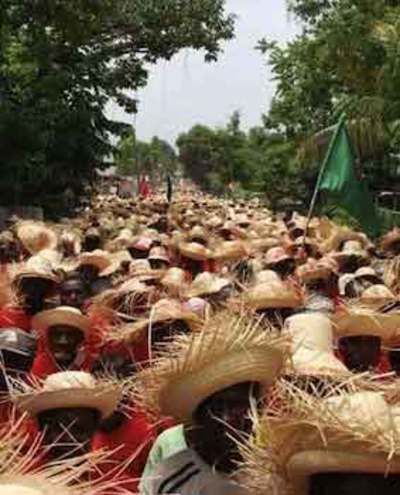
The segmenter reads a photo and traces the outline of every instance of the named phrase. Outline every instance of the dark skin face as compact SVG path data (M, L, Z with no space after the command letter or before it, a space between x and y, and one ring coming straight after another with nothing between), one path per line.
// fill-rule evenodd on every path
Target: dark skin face
M85 240L84 241L84 251L89 252L95 251L96 249L100 249L101 245L101 241L99 237L97 236L86 236Z
M184 262L186 270L190 272L192 275L194 277L203 272L203 265L201 261L193 260L186 258L184 258Z
M84 303L87 296L87 292L86 287L84 283L81 279L77 278L64 281L60 288L60 295L61 305L65 306L69 306L81 309Z
M400 488L400 477L396 475L385 476L384 474L356 473L321 473L311 477L310 482L309 495L356 495L360 494L365 495L398 495Z
M357 256L349 256L346 260L342 261L340 265L341 271L343 273L353 273L363 266L367 265L367 261Z
M57 325L48 329L48 341L49 347L58 365L63 368L67 368L75 361L79 348L84 340L84 334L80 329L65 325Z
M285 259L271 266L270 269L274 271L283 279L284 279L294 274L294 273L296 266L295 261L292 259Z
M155 259L150 259L149 262L152 270L161 270L166 269L169 267L169 263L163 260Z
M186 431L188 442L206 463L224 473L230 473L235 470L237 462L241 460L237 444L231 437L238 438L247 437L252 431L252 422L249 416L250 398L257 400L260 395L259 386L247 382L232 386L214 394L201 404L197 409L193 419L193 428Z
M129 247L128 250L130 254L133 259L147 259L149 252L149 250L143 250L137 249L134 247Z
M52 281L40 278L23 278L18 285L18 290L24 301L24 309L28 314L33 315L43 310L45 298L50 294L54 287L54 283Z
M359 336L354 336L341 338L339 342L339 347L344 359L344 363L349 370L355 372L365 372L373 370L378 364L380 359L381 341L379 337L371 336L365 336L361 335Z
M66 459L86 454L90 449L90 443L92 438L100 423L100 414L97 410L85 408L63 408L59 409L45 411L39 414L37 418L40 431L44 433L44 444L50 446L49 454L50 460L57 460Z
M84 283L89 284L93 283L97 278L99 275L99 268L93 265L81 265L79 268L79 272L81 277L84 282Z
M396 376L400 376L400 349L392 349L394 350L390 350L388 354L391 367L392 371L396 372Z
M0 264L5 263L10 263L14 261L17 261L18 257L18 251L17 244L14 242L1 242L0 245Z
M27 355L18 354L8 350L2 350L0 353L1 364L0 373L0 393L9 393L9 378L23 378L25 374L29 372L33 363L34 357L34 353Z

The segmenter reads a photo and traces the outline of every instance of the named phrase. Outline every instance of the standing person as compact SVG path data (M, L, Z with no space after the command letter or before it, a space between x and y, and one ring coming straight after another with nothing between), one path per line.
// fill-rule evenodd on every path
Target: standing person
M177 340L176 354L166 347L165 357L139 375L142 386L141 393L145 403L158 414L170 416L182 426L168 430L157 440L150 454L140 485L140 493L145 495L178 493L182 495L209 495L234 493L238 494L242 492L235 479L236 464L241 458L237 445L233 438L246 438L251 431L250 408L260 400L266 388L274 382L283 365L285 356L284 345L256 326L252 326L247 320L234 317L221 326L221 318L209 323L202 333Z

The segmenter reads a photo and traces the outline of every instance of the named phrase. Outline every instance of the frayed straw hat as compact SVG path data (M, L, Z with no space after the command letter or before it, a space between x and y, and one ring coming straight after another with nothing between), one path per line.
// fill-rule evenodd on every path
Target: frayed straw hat
M153 306L148 317L142 319L133 324L127 325L118 331L117 336L117 340L122 340L129 343L134 341L141 336L143 332L147 329L151 330L153 325L160 323L169 323L175 321L183 321L187 323L189 327L193 330L197 329L201 324L201 319L194 313L185 308L179 301L172 299L161 299L155 304Z
M390 313L380 313L364 306L354 305L343 309L331 317L334 325L334 331L337 337L346 337L362 335L369 335L379 337L384 341L391 339L400 326L400 312Z
M255 436L243 447L243 453L246 460L242 470L243 484L255 495L270 493L305 495L309 494L309 478L319 473L364 473L379 474L383 477L389 474L400 473L400 437L397 429L396 408L388 404L380 392L344 392L338 395L338 390L332 387L332 396L325 398L309 395L288 384L281 384L277 397L280 404L284 403L286 407L272 406L267 408L263 417L258 419Z
M296 273L301 282L308 282L314 280L321 279L325 280L334 274L336 274L338 270L338 266L336 262L332 259L322 259L318 260L309 258L307 262L297 268Z
M116 409L122 397L122 392L119 386L114 382L107 383L96 380L94 376L89 373L81 371L64 371L49 375L42 384L30 387L26 384L24 392L17 391L12 397L18 409L32 416L36 416L41 412L49 410L64 408L85 408L97 410L101 413L102 418L109 417Z
M25 263L21 265L15 275L13 282L17 284L23 279L32 278L38 278L47 280L51 282L57 283L60 281L59 278L55 272L53 266L49 260L45 258L38 254L28 259Z
M248 251L245 244L240 241L228 241L220 244L215 248L212 256L214 260L221 261L227 261L239 259L248 256Z
M110 453L94 452L71 459L38 465L38 460L42 454L41 449L41 439L39 435L33 438L26 434L21 420L17 421L14 419L6 423L0 431L0 494L5 495L53 495L56 491L57 495L93 495L97 493L106 493L110 495L116 495L125 493L111 477L106 480L102 478L95 480L90 475L104 463L111 460Z
M38 253L44 249L56 249L58 243L57 234L43 223L31 221L22 221L17 225L16 230L17 237L28 252L33 255Z
M105 251L100 250L96 250L92 252L82 253L79 257L79 266L89 265L97 267L100 273L106 269L110 266L112 262L109 254Z
M242 297L242 301L245 306L255 310L274 308L297 308L301 306L303 301L301 295L291 286L284 282L280 281L278 282L270 282L259 284L245 291Z
M177 296L182 293L187 289L187 280L185 271L177 267L172 267L166 271L161 281L161 285L165 287L169 293L173 296Z
M184 257L198 261L205 261L211 257L211 251L202 245L194 242L189 243L183 242L179 244L178 249Z
M204 272L196 276L189 288L186 294L188 298L205 296L218 293L220 291L231 284L230 280L223 278L208 272Z
M165 350L165 354L150 368L140 373L138 377L140 386L138 396L142 398L143 406L148 410L158 415L173 417L177 422L190 423L193 415L199 405L214 393L236 384L246 382L256 382L266 386L273 384L282 369L286 357L287 345L285 339L274 337L260 328L259 324L245 318L225 314L217 316L207 322L207 328L202 332L178 338Z
M89 318L82 314L80 310L76 308L67 306L61 306L54 309L42 311L35 315L32 320L32 328L39 332L45 332L50 328L57 325L66 325L80 330L85 334L89 333L90 326L90 322Z

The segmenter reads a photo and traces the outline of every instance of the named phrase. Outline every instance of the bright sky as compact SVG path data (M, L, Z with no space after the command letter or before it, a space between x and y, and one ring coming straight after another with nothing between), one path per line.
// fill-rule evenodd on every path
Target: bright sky
M161 62L152 68L147 87L138 93L139 103L139 112L136 117L127 115L114 105L110 106L108 114L112 119L125 121L134 125L139 139L150 140L154 135L173 143L179 134L188 130L194 125L199 123L214 126L223 126L234 111L241 111L243 125L247 127L259 124L262 113L266 111L274 90L274 84L270 81L271 75L264 57L254 49L259 39L266 37L284 43L297 31L294 21L288 17L286 9L286 0L227 0L227 11L237 14L236 39L226 44L224 52L216 63L206 64L202 55L188 50L182 52L169 62Z

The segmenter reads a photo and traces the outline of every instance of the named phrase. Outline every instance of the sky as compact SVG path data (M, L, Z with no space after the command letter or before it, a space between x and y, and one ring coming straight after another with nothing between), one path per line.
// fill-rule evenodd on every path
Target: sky
M188 131L194 124L203 124L211 126L224 126L232 113L236 110L240 111L244 129L261 123L261 114L266 112L274 92L274 86L265 56L253 48L263 36L283 43L293 37L297 29L294 20L287 15L285 0L227 0L227 11L236 14L236 39L224 44L224 50L216 63L208 64L204 62L204 56L200 53L189 50L182 51L169 62L163 61L150 68L148 85L135 95L139 100L138 114L134 116L126 114L114 104L109 105L108 116L114 120L120 120L134 125L138 138L147 141L156 136L173 144L180 133Z

